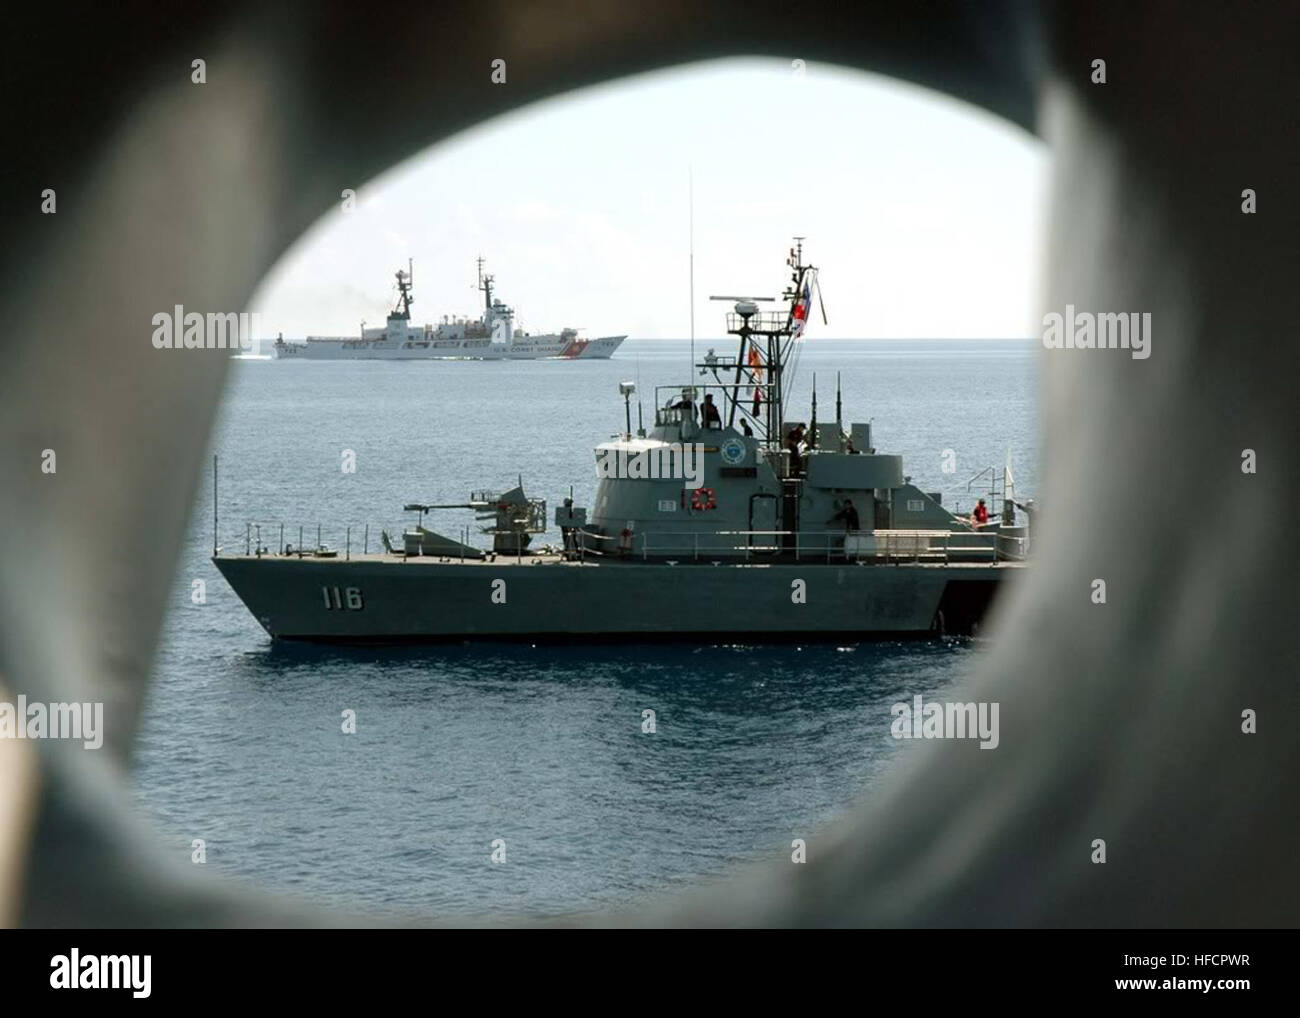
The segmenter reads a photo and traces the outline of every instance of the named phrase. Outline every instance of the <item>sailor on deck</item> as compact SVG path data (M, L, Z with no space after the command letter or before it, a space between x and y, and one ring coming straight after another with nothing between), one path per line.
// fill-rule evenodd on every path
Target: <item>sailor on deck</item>
M717 407L713 402L712 394L706 393L704 399L701 409L701 422L704 428L721 428L722 424L720 414Z
M803 470L803 463L802 446L805 435L805 430L803 424L796 424L787 435L785 444L790 456L791 475L801 474Z
M827 522L844 521L846 533L860 530L860 518L857 510L850 498L846 498L838 512Z
M562 525L561 530L564 552L572 552L577 550L577 543L575 535L574 528L570 526ZM573 499L567 496L563 501L563 507L565 511L565 519L571 518L571 513L573 506Z

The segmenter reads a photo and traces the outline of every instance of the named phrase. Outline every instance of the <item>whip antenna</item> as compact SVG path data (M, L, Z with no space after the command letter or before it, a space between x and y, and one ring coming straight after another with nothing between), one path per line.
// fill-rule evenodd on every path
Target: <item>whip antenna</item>
M695 360L694 355L695 328L694 321L694 265L693 242L693 167L688 165L688 195L689 217L689 276L690 312L690 370L688 374L694 371Z

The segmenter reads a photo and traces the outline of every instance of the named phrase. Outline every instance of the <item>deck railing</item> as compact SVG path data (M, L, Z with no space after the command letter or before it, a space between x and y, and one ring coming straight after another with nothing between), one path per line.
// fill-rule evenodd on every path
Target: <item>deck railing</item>
M353 552L364 554L370 552L371 528L370 524L346 525L338 532L332 529L327 533L319 522L311 528L300 526L287 528L281 523L261 524L263 523L245 523L243 538L244 555L273 555L295 557L350 557ZM343 540L341 545L327 543L326 537L333 541ZM382 550L378 544L375 550Z
M895 565L906 562L999 561L1024 559L1025 539L992 531L904 530L796 532L776 530L691 531L656 531L626 536L599 534L583 529L577 552L580 558L589 551L604 557L669 559L673 554L695 561L712 561L720 554L728 560L741 556L746 561L759 561L792 553L796 561L813 560L877 561Z
M735 561L760 562L777 558L801 561L842 561L885 564L1017 561L1026 558L1027 539L994 531L902 530L795 532L780 530L657 531L609 535L583 529L574 532L574 541L565 553L582 561L589 555L599 558L632 558L674 561ZM367 525L352 525L326 533L321 526L286 528L281 524L245 524L244 554L307 558L318 557L350 558L352 554L386 551L379 537L371 550L372 531L389 536L398 553L404 547L402 528L378 528ZM472 528L464 527L457 538L468 546ZM335 541L342 537L342 545L325 543L325 536Z

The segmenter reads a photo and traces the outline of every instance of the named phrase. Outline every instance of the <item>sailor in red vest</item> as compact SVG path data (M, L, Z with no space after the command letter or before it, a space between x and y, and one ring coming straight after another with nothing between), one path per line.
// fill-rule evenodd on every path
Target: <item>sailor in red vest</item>
M972 515L972 522L974 526L979 527L985 525L989 522L989 514L984 499L979 499L976 507Z

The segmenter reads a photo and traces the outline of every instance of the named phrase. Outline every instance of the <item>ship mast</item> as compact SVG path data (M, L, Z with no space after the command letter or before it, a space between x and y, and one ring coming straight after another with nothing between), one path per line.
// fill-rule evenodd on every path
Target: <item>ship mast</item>
M408 270L404 272L400 270L396 273L396 277L399 290L399 300L390 317L408 320L410 319L410 307L413 302L412 290L413 272L413 258L408 263Z
M492 285L494 278L492 275L484 275L483 270L485 259L481 255L477 258L478 276L478 288L485 294L485 310L491 310L492 304Z
M735 310L726 315L727 332L738 337L739 344L732 381L724 386L724 397L728 405L727 422L733 426L738 416L754 421L758 439L770 450L780 450L783 436L784 371L794 346L797 324L796 309L806 288L810 290L816 267L802 263L802 238L796 237L787 262L792 269L791 284L781 295L788 305L785 311L761 312L757 302L775 302L771 297L714 296L709 299L735 301ZM719 380L719 364L706 361L695 366ZM805 320L811 309L805 306L801 313ZM752 398L745 398L752 390Z

